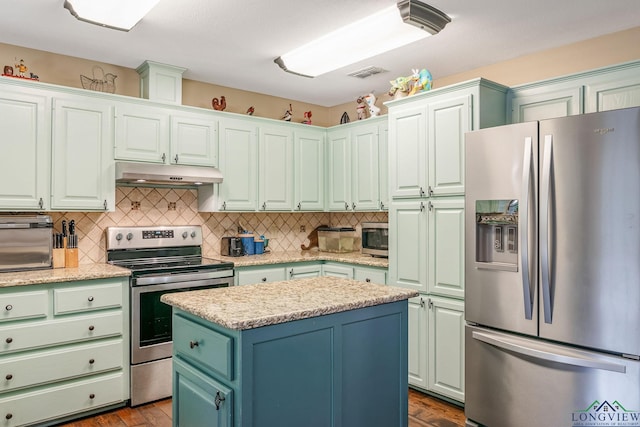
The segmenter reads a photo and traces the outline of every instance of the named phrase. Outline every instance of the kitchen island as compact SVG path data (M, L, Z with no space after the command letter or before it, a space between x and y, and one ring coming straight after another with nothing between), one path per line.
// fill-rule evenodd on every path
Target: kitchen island
M285 426L407 426L407 299L418 294L411 290L330 277L322 277L244 286L168 294L162 295L162 301L173 306L173 426L234 426L238 427Z

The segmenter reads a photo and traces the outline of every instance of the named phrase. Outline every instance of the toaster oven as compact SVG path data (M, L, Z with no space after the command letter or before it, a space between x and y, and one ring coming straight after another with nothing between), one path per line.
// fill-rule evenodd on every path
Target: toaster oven
M361 238L362 253L380 257L388 257L388 222L364 222L361 224L362 232L362 240Z
M0 272L39 269L52 269L52 229L53 225L52 218L46 215L7 215L0 217Z

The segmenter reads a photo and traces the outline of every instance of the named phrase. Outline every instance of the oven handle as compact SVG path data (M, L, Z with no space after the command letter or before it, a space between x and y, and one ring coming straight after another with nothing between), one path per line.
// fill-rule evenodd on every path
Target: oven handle
M200 272L173 274L156 274L134 277L132 280L132 287L162 284L166 284L182 282L190 282L214 279L226 279L230 278L233 282L234 270L225 269L223 270L215 270Z

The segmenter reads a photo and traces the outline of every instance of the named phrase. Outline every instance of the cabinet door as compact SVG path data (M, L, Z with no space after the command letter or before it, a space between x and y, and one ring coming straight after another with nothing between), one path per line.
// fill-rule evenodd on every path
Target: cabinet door
M549 89L541 93L526 95L517 94L512 99L512 122L516 123L540 120L582 114L583 92L581 86L577 87L560 89Z
M260 131L259 142L259 192L258 209L264 211L292 211L293 203L293 145L292 134L288 129L270 128L262 127Z
M338 277L348 279L354 279L354 270L352 267L339 264L331 263L325 263L322 267L323 276L332 277Z
M237 284L240 285L264 283L279 281L284 281L286 278L285 266L278 266L274 267L267 267L246 269L236 269L237 277Z
M295 279L313 277L322 277L322 264L318 263L318 264L303 266L291 266L287 268L288 274L288 279Z
M324 138L325 131L296 131L294 138L294 195L294 210L303 211L322 211L324 208L324 195L325 191L324 182L325 153Z
M370 283L381 284L383 285L387 283L386 278L387 273L386 269L380 268L373 268L361 267L357 266L359 267L354 267L354 279L360 281Z
M460 301L446 298L430 297L428 302L429 308L429 333L428 354L429 364L428 389L461 402L464 401L464 303Z
M168 162L169 152L169 115L168 110L135 104L123 103L118 103L115 107L116 118L115 123L116 134L115 143L115 158L119 160L126 160L162 163Z
M377 124L360 126L353 129L351 133L351 153L352 157L351 168L351 188L352 186L351 198L352 210L357 211L370 211L379 209L380 200L379 193L380 193L378 176L379 172L379 159L378 128Z
M464 298L464 238L464 199L460 198L452 199L430 199L429 204L429 245L428 249L429 257L429 282L428 291L435 294L460 298Z
M115 210L115 172L113 151L114 139L113 123L114 114L112 104L98 100L75 97L53 99L52 188L52 208L58 210Z
M327 208L331 211L351 211L351 150L349 135L349 131L340 130L328 132L327 151Z
M173 363L174 368L173 377L173 404L172 411L173 425L177 427L192 427L197 426L220 427L233 427L233 391L187 364L174 358Z
M428 247L427 243L429 239L427 205L427 201L393 201L389 210L389 284L409 288L423 293L427 293Z
M428 107L428 117L429 181L428 192L429 196L464 194L464 134L471 130L472 118L472 95L467 95L451 99L430 103Z
M3 154L0 158L0 210L13 210L20 211L49 209L50 157L49 126L47 100L46 96L17 93L3 88L0 98L0 148Z
M170 164L176 164L202 166L217 166L218 141L217 132L217 120L213 118L202 115L193 114L189 115L171 116L171 156L169 160Z
M586 88L586 113L605 111L640 106L640 77L634 76L635 77L624 79L619 79L611 81L588 85Z
M220 195L219 205L221 210L255 211L257 202L257 154L258 150L255 125L240 120L226 119L219 122L219 155L220 169L224 177L223 183L219 185Z
M378 137L379 147L379 171L378 175L379 183L380 210L389 210L389 155L388 134L388 121L383 122L385 123L379 125Z
M428 386L428 318L426 296L421 296L408 299L408 380L409 384L426 390Z
M427 173L428 155L426 135L426 106L415 106L408 108L403 108L397 111L393 109L389 113L389 182L391 198L408 198L425 197L427 188Z

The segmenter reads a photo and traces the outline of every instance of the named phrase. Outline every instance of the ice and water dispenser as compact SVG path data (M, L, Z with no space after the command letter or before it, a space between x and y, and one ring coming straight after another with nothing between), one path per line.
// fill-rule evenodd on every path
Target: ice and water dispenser
M518 267L518 200L476 200L475 210L476 222L476 263L479 268L512 271L517 271Z

